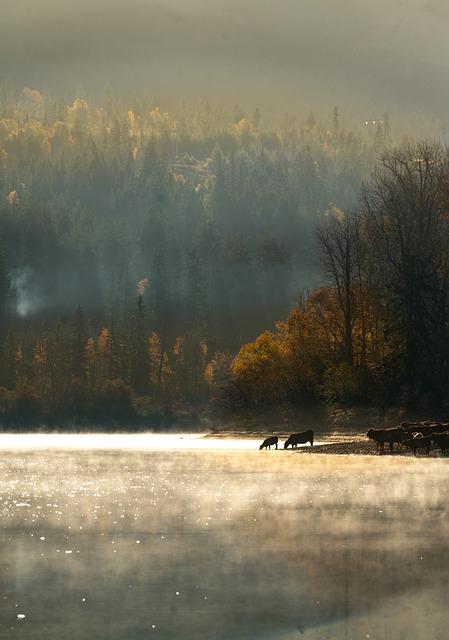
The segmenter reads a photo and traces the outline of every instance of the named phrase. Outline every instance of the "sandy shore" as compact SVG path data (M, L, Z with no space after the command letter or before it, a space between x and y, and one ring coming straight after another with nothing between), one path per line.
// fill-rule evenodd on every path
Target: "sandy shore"
M303 454L322 454L345 455L379 455L376 451L376 446L370 441L365 442L358 440L344 442L328 443L319 445L299 447L296 452Z

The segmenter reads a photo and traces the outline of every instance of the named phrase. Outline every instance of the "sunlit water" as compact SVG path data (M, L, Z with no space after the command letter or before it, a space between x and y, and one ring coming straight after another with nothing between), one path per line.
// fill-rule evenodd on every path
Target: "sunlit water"
M263 639L366 639L447 639L447 599L449 576L449 465L446 460L379 457L305 456L283 451L257 451L259 441L178 436L0 436L1 473L0 482L0 637L32 640Z

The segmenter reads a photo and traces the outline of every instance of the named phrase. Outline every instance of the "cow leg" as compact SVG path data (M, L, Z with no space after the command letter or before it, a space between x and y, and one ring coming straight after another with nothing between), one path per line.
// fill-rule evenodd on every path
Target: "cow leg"
M276 450L278 450L278 444L277 442L275 446Z

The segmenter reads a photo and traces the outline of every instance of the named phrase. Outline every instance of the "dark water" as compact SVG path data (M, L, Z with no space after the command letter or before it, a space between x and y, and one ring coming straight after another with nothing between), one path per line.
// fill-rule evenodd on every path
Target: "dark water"
M439 639L448 638L449 526L449 464L444 460L301 456L291 452L263 452L225 447L186 449L102 450L101 438L96 449L8 449L1 452L0 503L0 638L35 640L257 639Z

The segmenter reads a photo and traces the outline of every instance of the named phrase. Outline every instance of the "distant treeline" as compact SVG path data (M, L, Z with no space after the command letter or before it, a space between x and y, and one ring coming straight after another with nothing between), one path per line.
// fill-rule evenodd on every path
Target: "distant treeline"
M194 108L181 106L169 113L144 99L125 104L110 97L101 104L90 104L80 97L67 103L27 88L19 96L0 89L0 271L1 335L0 379L3 413L20 421L32 416L54 416L87 420L105 417L183 412L213 396L225 404L224 379L230 379L232 359L239 347L296 306L299 292L316 284L321 274L316 259L314 235L318 223L335 208L348 211L357 205L362 180L368 177L378 157L392 143L388 116L354 133L341 127L338 110L329 108L329 123L318 123L312 115L302 124L287 116L278 126L265 127L262 112L244 113L238 106L228 109L203 103Z

